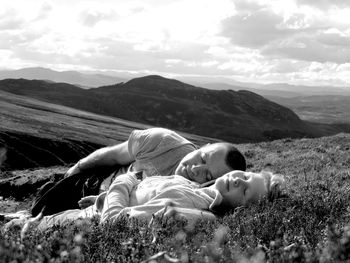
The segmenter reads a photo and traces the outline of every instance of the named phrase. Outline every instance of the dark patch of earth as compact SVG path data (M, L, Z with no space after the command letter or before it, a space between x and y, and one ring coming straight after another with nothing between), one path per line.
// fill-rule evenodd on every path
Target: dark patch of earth
M3 171L0 172L0 180L4 179L8 179L12 177L17 178L19 177L23 179L23 183L28 182L28 180L32 180L34 178L37 180L44 180L56 173L65 173L69 167L61 166L56 166L54 167L46 168L42 168L27 170ZM27 210L30 208L33 201L35 197L35 194L30 194L24 198L16 199L13 197L3 197L0 192L0 213L11 213L22 210Z

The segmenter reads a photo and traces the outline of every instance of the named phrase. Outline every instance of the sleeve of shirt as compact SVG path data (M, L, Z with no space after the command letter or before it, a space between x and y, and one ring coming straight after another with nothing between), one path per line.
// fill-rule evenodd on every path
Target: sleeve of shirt
M164 211L164 208L169 204L171 204L171 201L167 198L163 198L161 199L157 199L149 201L145 204L131 207L127 207L121 210L118 216L118 217L123 216L125 216L129 218L134 218L143 219L148 221L153 217L151 216L159 214L162 211Z
M122 209L119 216L123 215L132 218L140 218L150 220L153 215L160 215L166 211L167 207L179 207L191 209L205 209L209 205L203 204L202 199L190 194L180 189L167 189L169 190L159 193L158 195L142 205L135 206Z
M134 174L135 173L127 173L117 177L111 185L106 195L101 215L101 222L109 220L114 220L118 215L122 209L129 206L130 195L132 190L139 182Z
M204 219L213 220L216 218L214 214L208 210L195 208L179 207L174 204L171 200L167 198L162 198L164 199L159 199L150 201L143 205L136 206L132 207L128 207L121 210L120 214L117 216L125 216L129 218L135 218L149 221L154 216L158 216L166 218L167 217L174 217L181 218L185 219L189 221L195 221L199 219Z
M175 132L167 129L161 128L151 128L144 130L134 130L130 135L128 141L128 147L130 155L136 160L149 159L153 158L169 150L180 146L186 144L194 145L189 141Z

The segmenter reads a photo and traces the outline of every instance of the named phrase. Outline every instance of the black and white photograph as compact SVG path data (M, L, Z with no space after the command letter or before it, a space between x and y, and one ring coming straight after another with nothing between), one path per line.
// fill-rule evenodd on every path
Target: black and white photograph
M8 263L23 262L133 262L152 263L227 262L250 263L279 262L350 262L350 0L49 0L5 0L1 3L0 15L0 262Z

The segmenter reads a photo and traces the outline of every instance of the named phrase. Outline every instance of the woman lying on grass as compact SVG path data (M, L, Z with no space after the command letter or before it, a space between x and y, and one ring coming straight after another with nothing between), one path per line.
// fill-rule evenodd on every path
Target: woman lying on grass
M55 224L60 224L68 220L90 217L97 214L101 215L101 222L112 221L124 216L149 220L154 216L160 215L167 216L171 216L174 212L188 220L192 220L202 218L215 219L215 214L218 213L222 214L238 207L248 205L255 202L264 197L272 198L279 195L283 180L281 176L268 172L255 173L251 172L245 172L236 170L228 173L218 178L213 185L201 188L199 184L177 175L171 176L159 176L149 177L140 182L134 173L129 173L118 176L111 185L108 191L100 195L96 200L94 206L79 210L69 210L50 216L45 216L39 225L39 229L44 229ZM169 203L171 206L169 210Z

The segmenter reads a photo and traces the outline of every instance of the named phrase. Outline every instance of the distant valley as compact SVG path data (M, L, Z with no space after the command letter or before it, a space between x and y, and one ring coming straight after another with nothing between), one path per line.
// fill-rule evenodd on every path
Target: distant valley
M212 83L210 84L203 84L203 87L215 89L231 89L236 90L245 89L251 91L279 104L291 109L303 120L330 124L335 123L350 123L350 88L326 87L319 87L293 86L286 84L273 84L254 87L245 86L245 87L224 84L222 83Z
M241 82L234 85L230 84L222 83L207 83L197 84L202 87L217 90L227 89L238 90L243 89L248 90L263 96L275 96L287 98L295 97L310 96L330 96L334 95L339 96L350 96L350 87L344 87L322 86L302 86L292 85L284 83L266 84L245 83Z
M293 110L301 119L309 121L332 124L330 123L350 123L350 96L332 95L325 95L323 96L301 96L286 98L275 96L265 96L270 100L287 107Z

